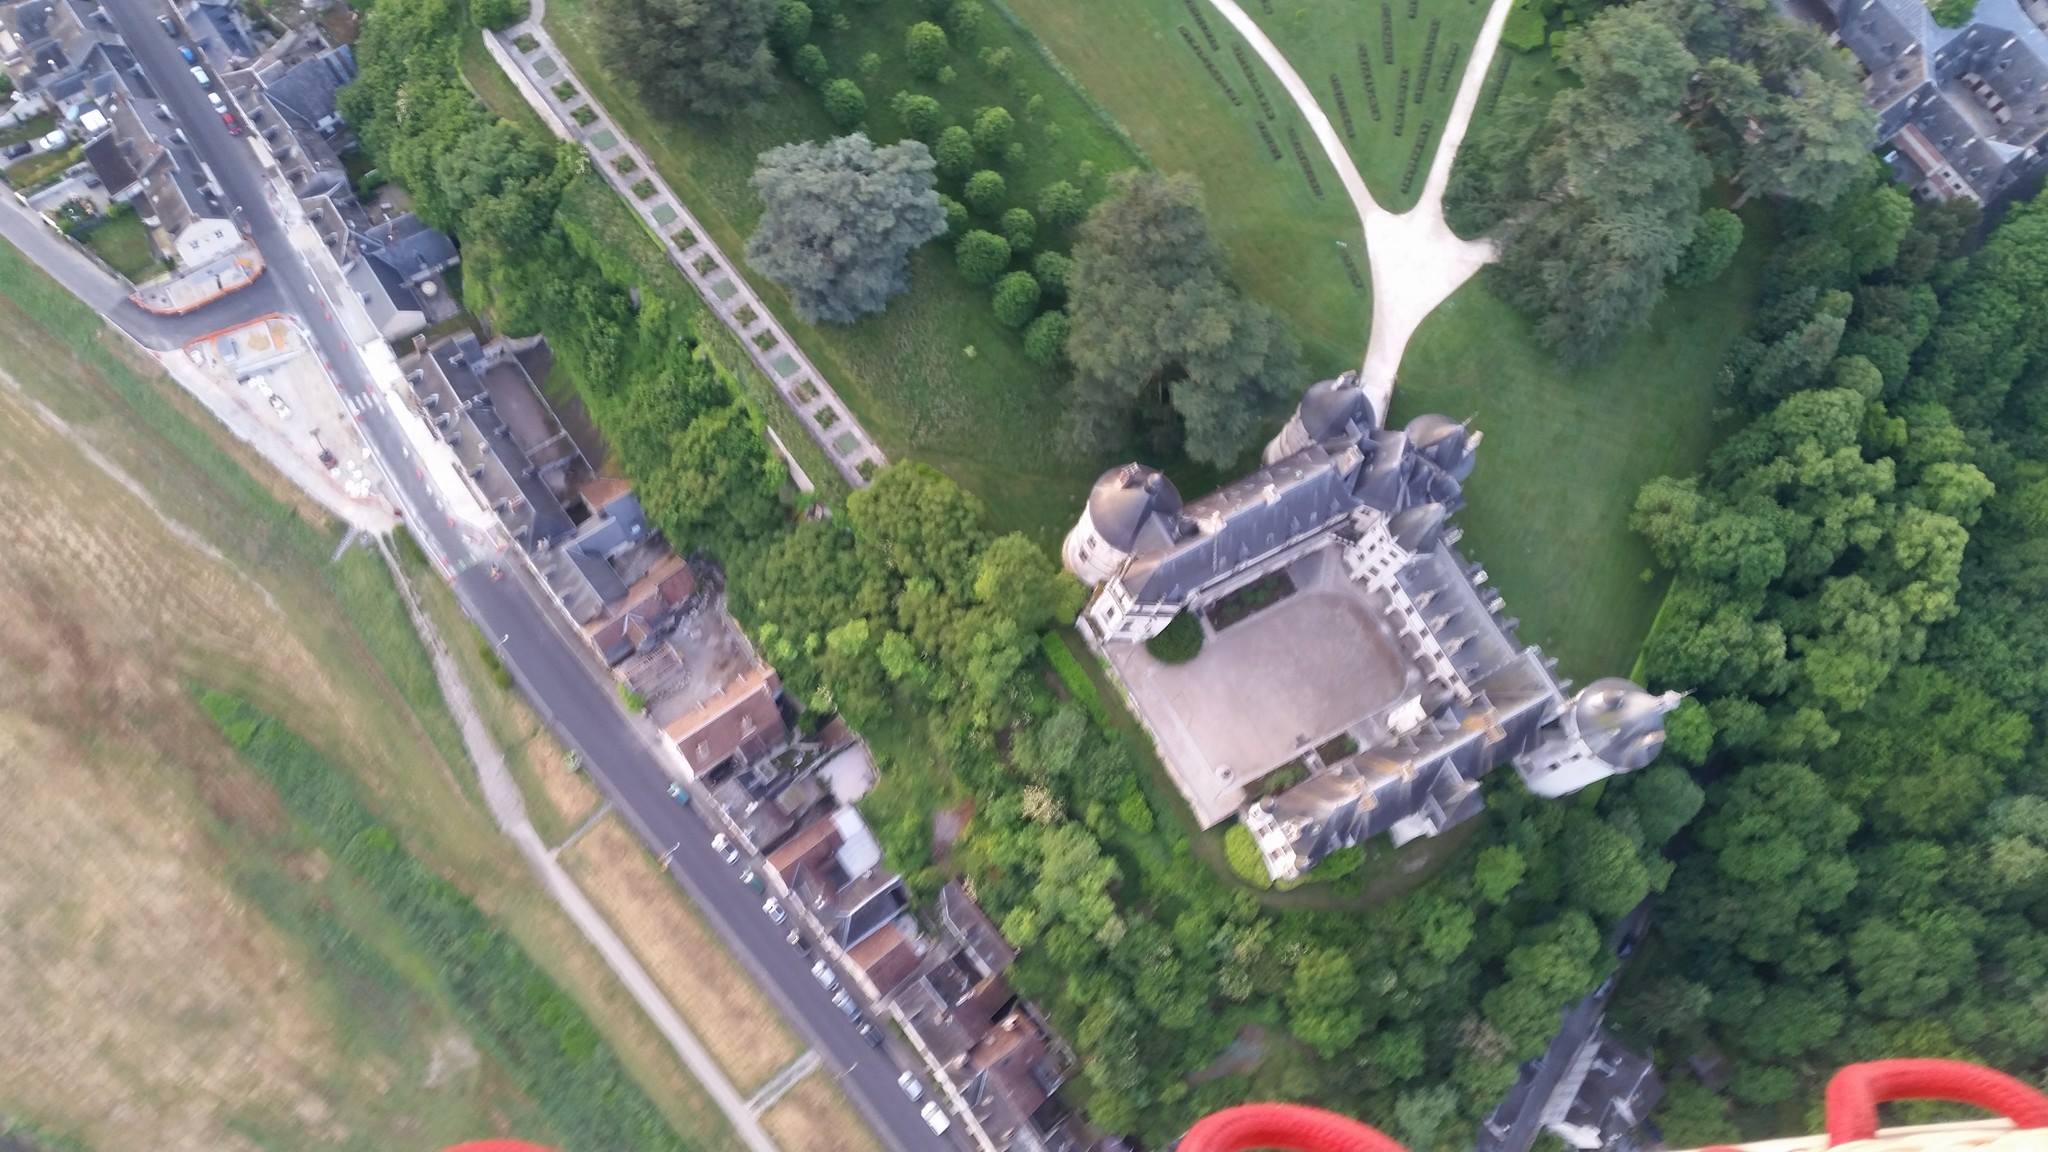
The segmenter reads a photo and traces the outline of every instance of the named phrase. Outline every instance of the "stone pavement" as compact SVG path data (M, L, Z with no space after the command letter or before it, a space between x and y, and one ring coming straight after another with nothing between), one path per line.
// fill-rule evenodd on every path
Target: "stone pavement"
M654 168L648 158L592 98L536 16L501 33L481 32L491 54L556 135L585 147L596 170L639 216L719 319L741 340L749 355L851 486L864 487L874 472L888 463L882 451L738 272L732 260L707 238L706 232Z

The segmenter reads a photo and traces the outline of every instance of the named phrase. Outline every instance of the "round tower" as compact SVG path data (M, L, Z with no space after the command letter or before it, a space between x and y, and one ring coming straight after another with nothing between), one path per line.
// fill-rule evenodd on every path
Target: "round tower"
M1404 429L1411 447L1420 455L1432 461L1455 479L1462 481L1468 478L1476 461L1475 453L1484 435L1440 414L1430 413L1417 416L1408 423Z
M1134 462L1106 471L1093 486L1081 516L1064 541L1062 556L1065 567L1091 588L1107 580L1129 559L1147 525L1156 521L1166 530L1181 511L1181 498L1173 483L1157 470Z
M1261 462L1269 464L1301 451L1311 445L1339 436L1355 436L1379 423L1369 399L1357 382L1357 372L1347 372L1338 377L1313 384L1305 393L1294 414L1264 449Z
M1531 792L1548 797L1568 795L1596 781L1645 768L1656 759L1665 741L1664 716L1684 699L1676 692L1652 694L1626 678L1608 677L1592 682L1577 694L1544 740L1516 763Z

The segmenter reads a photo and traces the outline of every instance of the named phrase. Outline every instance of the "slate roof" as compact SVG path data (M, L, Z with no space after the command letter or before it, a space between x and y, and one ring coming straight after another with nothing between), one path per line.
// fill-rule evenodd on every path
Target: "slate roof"
M136 167L111 130L97 136L85 146L84 157L111 196L135 184L139 177Z
M364 253L373 254L410 280L416 280L457 258L457 251L453 241L445 234L428 226L414 214L408 212L355 233L356 241Z
M319 131L323 121L330 123L339 116L336 105L339 90L355 80L357 70L351 48L343 44L294 63L280 62L258 71L257 77L265 93L282 114L302 130Z
M247 61L257 55L247 21L231 0L199 0L191 13L190 20L204 25L200 32L213 38L233 62Z
M386 263L372 256L365 255L348 266L345 272L346 281L361 296L372 319L381 329L387 320L398 313L421 311L421 304L411 286Z

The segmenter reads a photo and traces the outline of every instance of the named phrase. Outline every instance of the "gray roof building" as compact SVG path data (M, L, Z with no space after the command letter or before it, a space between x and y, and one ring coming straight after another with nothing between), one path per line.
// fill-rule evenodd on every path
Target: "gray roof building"
M94 47L106 43L122 43L110 19L96 0L17 0L0 8L0 59L19 93L41 94L56 102L79 94L89 73L87 59Z
M1923 196L1944 199L1961 196L1989 204L2005 196L2042 169L2042 137L2048 134L2048 36L2020 0L1979 0L1969 23L1957 28L1941 27L1921 0L1823 0L1838 39L1864 64L1867 102L1878 114L1878 140L1885 145L1884 158L1898 176Z
M196 0L187 17L191 34L211 51L217 49L230 65L240 64L255 58L258 53L255 30L235 0Z
M1291 759L1308 770L1307 778L1271 796L1246 794L1240 813L1276 879L1294 878L1334 851L1384 833L1397 843L1442 832L1481 811L1479 780L1511 761L1531 791L1554 797L1650 763L1662 745L1662 718L1679 697L1650 695L1623 679L1600 680L1574 698L1538 649L1522 644L1483 570L1458 554L1452 516L1464 504L1463 485L1474 469L1481 434L1440 415L1422 415L1398 430L1382 429L1354 375L1310 387L1295 415L1268 446L1261 469L1185 505L1165 477L1135 464L1113 469L1100 478L1062 552L1068 567L1096 588L1080 622L1092 642L1110 647L1110 662L1205 824L1228 813L1203 804ZM1220 764L1187 735L1214 720L1173 711L1202 690L1185 679L1165 688L1159 665L1133 665L1127 646L1156 635L1184 612L1206 619L1210 610L1251 585L1298 574L1319 582L1307 610L1326 603L1364 622L1334 666L1309 672L1301 691L1312 695L1333 679L1349 683L1333 704L1292 717L1225 717L1225 729L1336 721L1339 730L1287 733L1260 749L1212 726L1208 735L1272 762ZM1293 673L1269 661L1259 668L1223 668L1209 675L1225 680ZM1211 693L1208 706L1229 708L1235 696ZM1282 666L1310 658L1289 648L1278 657ZM1256 627L1240 609L1227 627Z
M1663 1084L1649 1059L1622 1046L1613 1035L1597 1025L1574 1049L1556 1050L1562 1035L1542 1060L1560 1062L1565 1070L1554 1084L1541 1084L1534 1067L1527 1070L1482 1127L1477 1144L1480 1152L1527 1152L1538 1132L1546 1130L1580 1152L1631 1152L1640 1147L1640 1129L1663 1095Z

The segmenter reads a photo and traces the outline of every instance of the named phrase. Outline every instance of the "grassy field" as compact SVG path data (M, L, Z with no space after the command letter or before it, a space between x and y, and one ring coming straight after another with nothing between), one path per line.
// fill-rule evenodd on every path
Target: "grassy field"
M1248 293L1286 318L1303 345L1305 368L1318 377L1333 375L1359 363L1370 322L1370 288L1354 285L1342 259L1348 252L1362 281L1369 281L1363 238L1355 213L1334 172L1273 77L1253 55L1246 56L1278 118L1268 121L1227 46L1220 59L1211 54L1239 99L1234 106L1177 30L1190 22L1180 0L1100 0L1083 6L1060 0L1006 0L1008 7L1163 172L1192 174L1201 181L1214 234L1230 256L1233 275ZM1294 126L1325 195L1314 195L1288 143L1287 126ZM1262 122L1281 155L1276 159L1257 129ZM1211 21L1219 36L1228 30Z
M783 1152L879 1152L879 1146L834 1082L823 1071L814 1071L795 1085L761 1117L763 1126Z
M1730 342L1746 330L1758 287L1759 264L1772 232L1768 218L1752 210L1743 249L1721 281L1667 297L1644 329L1593 366L1567 369L1539 349L1525 320L1489 292L1484 276L1466 285L1425 321L1408 348L1395 392L1393 423L1430 410L1473 420L1486 435L1458 522L1466 531L1461 547L1485 566L1523 628L1520 635L1559 659L1562 672L1580 681L1628 672L1664 592L1663 581L1646 578L1652 559L1626 524L1639 486L1660 473L1686 474L1698 469L1722 432L1714 420L1716 377Z
M25 192L41 185L80 160L83 154L82 145L72 145L67 147L40 152L15 162L0 175L14 189Z
M802 1050L781 1016L616 815L606 817L564 854L564 864L630 947L742 1094L751 1096Z
M707 1150L735 1147L713 1108L463 788L468 766L448 764L429 732L438 696L414 720L412 694L384 671L404 663L406 647L380 620L394 596L378 592L358 557L327 567L338 533L148 365L104 333L97 318L0 245L0 488L18 545L0 552L0 747L0 783L11 801L0 818L0 1000L15 1008L0 1015L0 1114L88 1148L427 1147L497 1133L552 1137L503 1060L459 1024L435 969L284 815L271 791L240 765L190 701L189 676L238 692L292 722L347 769L416 855L460 884L580 1001L674 1126Z
M152 245L147 228L132 211L124 211L111 217L83 234L79 239L105 262L131 281L139 282L149 279L162 269L162 265Z
M1395 212L1405 211L1416 202L1464 69L1465 61L1488 8L1487 0L1388 0L1311 4L1290 0L1247 0L1242 6L1284 53L1340 134L1378 204ZM1369 58L1372 86L1369 96L1360 51ZM1438 26L1433 48L1429 46L1431 24ZM1415 147L1419 138L1425 145L1418 160ZM1412 161L1414 176L1403 186Z

